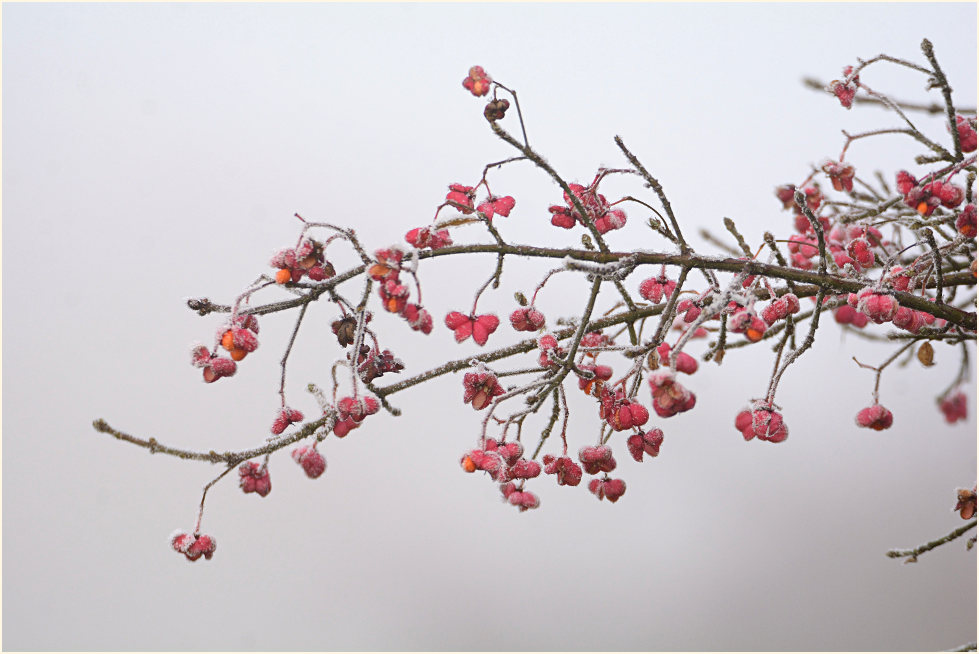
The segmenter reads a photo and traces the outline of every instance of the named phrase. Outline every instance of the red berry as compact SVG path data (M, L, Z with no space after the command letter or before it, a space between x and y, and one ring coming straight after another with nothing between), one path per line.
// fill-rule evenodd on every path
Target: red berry
M302 446L292 451L292 458L301 465L306 475L311 479L315 479L322 475L327 466L325 458L312 446Z
M874 404L859 411L856 417L857 426L870 428L878 431L889 428L893 422L893 416L890 411L878 404Z

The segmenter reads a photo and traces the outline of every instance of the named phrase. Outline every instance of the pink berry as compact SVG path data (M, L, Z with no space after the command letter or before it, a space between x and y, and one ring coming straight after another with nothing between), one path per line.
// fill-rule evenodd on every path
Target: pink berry
M756 437L762 440L776 443L784 441L788 435L788 430L781 415L765 402L756 402L753 407L738 414L735 420L735 428L741 432L746 442Z
M699 364L695 358L684 352L678 352L676 362L676 371L688 374L693 374L699 369ZM671 357L671 349L668 344L663 343L656 349L659 362L663 365L667 365Z
M606 499L614 503L625 493L626 487L625 482L620 479L610 479L606 480L594 479L589 482L588 489L600 499Z
M648 380L652 392L653 408L659 417L670 417L678 413L687 411L695 407L696 399L694 394L685 388L675 380L675 376L667 370L653 373Z
M863 289L858 295L857 309L862 313L866 314L868 318L878 324L882 324L891 320L897 312L899 305L897 301L893 296L883 293L877 293L868 288Z
M965 206L957 218L955 224L956 230L961 234L967 238L976 238L977 234L977 212L975 204L971 203Z
M306 475L311 479L315 479L322 475L327 466L325 458L312 446L302 446L293 450L292 457L295 461L301 465Z
M959 135L960 144L961 148L964 153L971 153L977 149L977 134L973 125L975 118L970 124L970 120L960 115L955 116L956 125L956 129Z
M640 283L639 294L645 299L655 304L660 303L664 298L672 294L676 284L675 282L664 277L657 278L649 278Z
M940 402L940 408L943 413L947 423L952 424L958 421L967 419L968 414L966 394L958 392L953 394L949 394L942 398Z
M512 312L509 319L513 328L517 331L536 331L543 327L545 320L544 315L532 307L518 309Z
M538 462L526 459L518 459L508 468L508 478L513 479L529 479L537 477L541 473L542 467Z
M565 456L556 458L551 455L545 455L543 458L545 474L556 474L558 485L577 486L582 478L582 469L569 457Z
M498 382L496 376L491 373L478 373L472 372L465 374L463 379L464 387L463 403L470 404L477 411L486 408L494 398L505 393L504 389Z
M652 457L657 457L664 438L662 430L655 428L647 433L634 434L627 439L627 446L632 457L638 462L642 462L644 453Z
M582 447L579 451L579 459L583 465L585 471L591 474L597 474L600 472L610 472L615 469L616 463L611 450L608 446L600 445L601 446Z
M875 404L859 411L856 417L857 426L870 428L878 431L889 428L893 422L893 416L891 412L879 404Z
M244 493L256 493L263 498L268 495L271 489L270 477L268 469L254 462L245 462L239 468L239 473L240 477L239 484Z
M514 490L506 496L507 501L512 505L518 507L521 512L539 507L539 499L534 493L526 491L520 491Z

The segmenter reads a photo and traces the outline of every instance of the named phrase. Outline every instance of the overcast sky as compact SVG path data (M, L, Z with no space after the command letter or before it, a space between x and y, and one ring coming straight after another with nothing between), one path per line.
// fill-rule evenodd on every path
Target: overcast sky
M225 303L267 268L270 253L297 238L294 214L356 227L370 250L399 242L407 230L428 223L451 182L476 183L485 164L514 154L489 131L479 102L459 85L473 63L518 92L532 144L568 179L587 183L600 165L626 165L612 138L619 134L664 186L688 235L732 217L753 244L766 229L787 238L792 226L771 192L841 150L841 133L901 124L879 108L846 110L800 83L806 75L830 81L848 64L883 52L923 63L919 42L929 37L962 105L976 107L976 6L960 4L3 4L3 649L8 650L856 650L945 649L976 639L976 558L959 540L907 566L883 556L887 548L920 545L963 523L951 510L956 487L974 484L976 469L974 382L968 421L949 427L933 403L956 373L958 351L937 346L935 368L896 367L883 376L880 400L894 411L895 427L880 433L855 428L852 416L870 402L874 376L850 358L880 363L890 352L827 326L812 349L787 373L779 394L791 435L784 444L746 443L732 426L738 409L765 390L772 357L766 346L730 352L722 367L705 366L687 384L699 397L695 411L654 423L667 434L660 457L638 465L621 448L616 457L629 491L615 506L542 477L531 484L542 508L522 514L500 502L494 483L459 471L458 457L476 443L480 420L461 398L458 375L392 396L403 417L376 416L344 440L324 442L329 470L311 482L282 451L271 460L272 494L243 496L232 475L210 493L203 528L219 542L214 559L191 564L167 548L170 532L192 528L202 487L218 469L148 453L93 432L90 421L101 417L124 431L188 449L245 449L262 443L277 405L278 362L293 322L286 314L263 319L260 346L234 378L205 386L187 360L191 345L211 340L222 319L189 312L184 299L203 295ZM420 275L437 327L427 338L381 315L384 342L415 372L478 351L471 341L457 347L440 320L447 310L465 310L495 261L487 258L422 266ZM560 201L560 191L543 173L520 163L492 177L494 190L517 198L516 210L498 226L513 241L573 245L578 236L551 228L546 206ZM289 375L290 403L311 414L316 404L301 389L310 381L326 387L337 348L328 329L336 308L316 305L299 335ZM911 169L918 147L893 137L856 143L847 154L860 171ZM901 100L930 101L921 75L874 65L862 81ZM513 290L532 291L547 265L508 268L503 286L479 305L503 315L513 309ZM579 312L583 284L560 280L540 296L549 317ZM629 227L609 237L614 248L664 248L642 225L646 215L631 208ZM596 432L593 407L572 414L571 447L588 444ZM609 193L643 193L639 185L614 180ZM941 119L920 119L935 138L946 138ZM456 243L484 238L474 227L455 232ZM489 346L515 339L505 324Z

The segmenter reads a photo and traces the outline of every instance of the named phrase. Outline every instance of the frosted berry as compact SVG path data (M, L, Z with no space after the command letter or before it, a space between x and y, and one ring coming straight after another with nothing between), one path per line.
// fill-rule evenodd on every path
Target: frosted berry
M229 377L234 375L237 367L234 361L228 358L220 357L213 357L207 364L203 366L203 378L206 383L211 383L222 377Z
M685 323L691 323L697 319L702 313L702 308L688 298L679 301L676 306L677 313Z
M539 499L534 493L527 491L515 491L508 494L506 498L511 505L518 507L521 512L538 507L540 503Z
M397 280L398 278L402 260L405 254L399 247L391 247L389 248L376 250L375 253L376 262L371 265L368 269L368 274L373 280L382 282L390 279Z
M199 345L192 349L191 356L191 362L194 367L202 368L209 364L212 358L212 356L208 348L202 345Z
M306 475L311 479L315 479L322 475L327 466L325 458L312 446L302 446L293 450L292 457L303 469Z
M256 493L263 498L268 495L271 489L270 476L267 468L255 462L244 462L239 468L239 473L240 477L239 484L243 492L248 493Z
M875 262L875 257L872 251L870 242L864 238L856 238L847 245L847 252L849 256L863 267L868 268L873 266Z
M879 293L874 291L868 287L861 290L857 295L857 310L867 315L868 318L878 324L882 324L891 320L897 312L899 305L897 301L893 296L883 293Z
M673 292L677 283L673 281L661 276L662 277L649 278L640 283L639 292L642 297L654 304L658 304L666 297L668 298Z
M830 177L834 190L839 191L852 191L853 187L853 180L855 173L853 166L842 162L828 161L822 165L822 170Z
M489 92L492 79L484 70L481 66L472 66L468 72L468 76L463 80L462 85L476 97L484 96Z
M868 319L866 315L857 311L852 307L848 305L844 305L834 310L834 319L841 324L851 324L855 327L862 328L867 325Z
M676 365L676 371L688 374L694 374L698 369L699 365L696 359L690 355L682 351L677 354ZM667 344L663 342L656 350L659 361L663 365L668 365L671 357L671 347Z
M496 215L507 217L515 205L515 200L512 196L497 197L491 196L478 206L477 210L483 214L490 220Z
M899 307L892 319L892 323L897 327L908 331L916 335L925 324L924 313L905 307Z
M599 479L594 479L589 482L588 489L600 499L598 500L607 499L614 504L625 492L626 488L625 482L620 479L609 479L605 480Z
M408 303L402 311L401 316L405 318L412 330L421 332L426 335L431 333L433 326L433 321L432 317L427 310L416 304Z
M376 414L380 406L376 398L369 396L362 396L358 398L348 397L341 398L337 403L337 412L339 420L351 419L355 422L360 423L369 415Z
M829 91L835 95L843 107L847 109L851 108L857 89L857 84L859 84L859 76L857 75L850 81L842 80L833 80L829 85ZM843 70L845 76L849 76L854 69L850 66L846 66Z
M695 406L696 396L676 381L675 375L667 370L653 373L650 377L649 384L652 392L653 408L658 416L665 418L690 410Z
M735 421L735 426L742 434L746 441L756 437L760 440L776 443L784 441L788 435L788 430L781 415L765 402L756 402L753 407L738 414Z
M731 332L738 333L744 333L750 342L758 342L763 336L767 328L766 322L753 313L753 311L747 309L743 309L732 314L728 321L728 328Z
M617 466L610 447L603 445L598 446L588 446L582 447L579 451L579 460L583 465L585 472L593 475L602 472L611 472Z
M977 234L977 212L975 204L970 203L965 206L957 218L955 224L956 229L959 233L967 238L976 238Z
M452 243L448 230L437 230L427 227L423 227L414 229L406 233L405 240L415 248L422 249L427 247L434 250L451 245Z
M603 392L600 404L599 418L604 419L616 432L640 426L648 420L649 414L645 407L638 403L626 398L622 389L618 389L614 394Z
M282 407L276 414L271 427L271 432L277 435L283 433L288 426L292 423L302 421L304 416L300 411L292 409L288 407Z
M590 380L580 376L578 382L579 388L587 394L591 394L595 391L600 392L604 386L604 382L611 378L613 371L609 366L601 365L579 365L580 369L592 372L593 376Z
M889 428L893 423L893 415L888 409L878 404L874 404L859 411L856 416L856 422L858 426L872 429L879 431Z
M388 312L395 313L401 313L405 308L408 302L409 290L407 286L399 283L396 279L387 279L379 285L379 294L382 300L382 305Z
M341 420L337 420L333 428L333 432L338 438L342 438L361 425L359 423L348 417L348 418Z
M955 118L956 126L956 130L958 131L961 149L965 153L969 153L977 150L977 135L975 127L975 119L970 120L965 117L957 114Z
M517 441L509 441L496 444L495 450L504 460L508 466L514 466L524 453L524 449L521 443ZM487 447L493 447L488 442Z
M664 437L662 430L655 428L645 433L634 434L627 439L627 446L631 456L638 462L642 462L644 453L654 457L658 456Z
M576 486L580 483L583 473L581 467L576 464L570 457L564 456L555 458L553 455L544 455L543 460L545 474L555 474L559 485Z
M216 548L216 542L214 538L205 534L198 535L196 534L192 535L181 531L177 531L172 534L170 539L171 547L176 551L184 555L190 561L195 561L203 556L207 561L211 559Z
M507 479L529 479L537 477L542 471L541 465L535 461L521 458L513 462L508 468L507 475Z
M465 374L463 379L464 387L464 403L471 404L475 410L481 410L489 406L494 397L504 394L504 389L498 382L496 376L487 372L479 373L471 372Z
M450 191L446 196L446 202L464 214L471 214L474 210L474 201L475 195L473 187L467 186L460 184L451 184L449 187Z
M545 320L544 315L532 307L520 308L512 312L509 319L513 328L517 331L536 331L543 327Z

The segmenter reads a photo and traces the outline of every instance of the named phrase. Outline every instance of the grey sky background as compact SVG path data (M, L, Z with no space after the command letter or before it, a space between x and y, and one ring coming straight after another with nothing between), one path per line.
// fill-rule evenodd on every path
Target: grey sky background
M765 390L772 360L766 347L730 352L722 367L704 366L687 384L699 397L695 411L657 422L667 436L659 458L637 465L620 445L616 458L629 490L615 506L542 477L531 484L543 506L524 515L501 503L494 483L461 473L457 459L476 442L480 418L462 403L458 375L393 396L404 417L377 416L345 439L324 442L329 470L314 483L282 452L271 460L273 491L267 498L241 494L232 475L210 493L203 528L219 542L214 559L190 564L167 548L171 530L192 528L202 487L218 469L159 456L94 433L89 424L99 416L127 432L198 450L244 449L262 442L277 405L278 363L293 320L282 314L262 320L261 345L232 379L205 386L187 358L194 342L210 343L221 317L199 317L183 305L188 296L227 302L267 268L270 253L296 240L294 214L356 227L370 250L400 242L408 229L428 223L451 182L476 183L485 164L513 155L487 128L480 103L459 86L473 63L518 91L532 144L567 178L587 183L600 165L626 165L611 138L618 133L662 183L688 235L732 217L753 244L767 228L786 238L792 227L771 192L841 150L841 132L898 126L899 119L873 107L850 110L800 84L806 74L830 81L848 64L883 52L921 62L920 39L929 37L962 105L976 104L976 8L974 4L214 4L7 4L3 5L3 648L7 650L834 650L940 650L976 639L976 559L959 541L906 566L883 555L891 547L916 545L955 529L954 488L974 483L976 462L974 383L967 422L946 426L933 398L954 377L959 353L939 346L934 369L895 368L884 375L880 401L894 411L895 427L880 433L855 428L852 416L870 402L874 376L851 361L881 362L889 351L829 327L783 381L779 396L791 434L784 444L745 443L732 424L738 409ZM437 327L427 338L382 315L376 320L384 342L415 372L479 350L469 341L458 347L440 321L447 311L468 308L474 287L493 272L492 257L422 266L421 283ZM494 191L517 198L515 211L497 224L510 241L573 244L579 235L552 229L546 207L560 201L560 189L539 171L520 163L491 177ZM316 405L302 389L309 381L325 386L338 351L329 329L334 307L315 306L300 332L288 378L290 403L311 414ZM854 144L848 154L860 174L914 166L915 145L887 137ZM862 81L902 100L929 100L919 75L877 64ZM531 291L547 267L508 265L502 288L479 303L502 316L513 309L513 290ZM580 311L581 281L556 279L539 301L548 317ZM613 247L664 248L642 225L647 215L630 208L628 228L609 237ZM591 443L596 425L592 405L573 405L571 448ZM612 180L606 194L642 192L634 181ZM457 243L485 238L471 226L452 234ZM929 133L942 138L942 120L920 118ZM504 324L489 346L514 339Z

